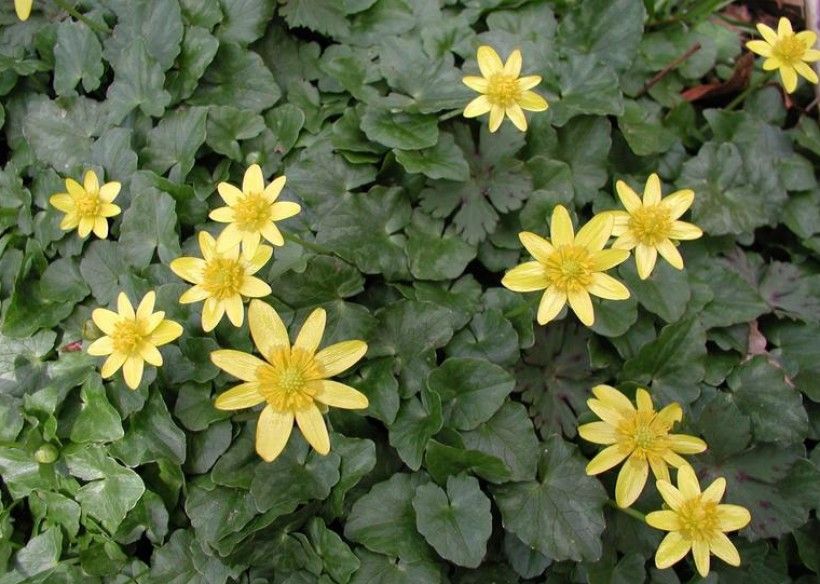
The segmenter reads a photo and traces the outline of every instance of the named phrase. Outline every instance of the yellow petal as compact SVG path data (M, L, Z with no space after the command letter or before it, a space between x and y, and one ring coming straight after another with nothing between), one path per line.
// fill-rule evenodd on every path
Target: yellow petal
M671 403L664 407L656 416L656 420L661 426L667 430L676 422L681 422L683 414L680 404L676 403Z
M117 299L117 310L120 316L129 319L135 319L136 315L132 305L128 297L124 292L119 292Z
M261 237L261 233L258 231L246 231L242 233L241 247L242 247L243 256L246 260L251 261L257 252Z
M772 47L767 42L760 40L751 40L746 43L746 47L752 52L764 57L769 57L772 53Z
M693 436L682 434L671 434L668 436L670 443L670 447L676 452L682 454L697 454L705 451L707 447L706 442L699 438Z
M778 57L774 56L768 58L764 60L762 67L765 71L771 71L777 69L784 66L784 64Z
M102 378L106 379L112 376L125 363L127 356L122 353L115 352L107 358L102 367L100 373Z
M200 231L197 236L198 241L202 255L206 262L210 262L216 255L216 241L211 234L205 231Z
M265 245L259 245L253 257L249 262L246 272L251 275L260 270L270 259L272 257L273 251L272 247Z
M759 32L769 44L773 45L777 43L779 39L777 33L770 27L762 23L758 23L756 26Z
M480 95L469 102L464 111L463 115L468 118L476 117L484 114L490 111L492 107L486 96L487 95Z
M96 236L101 239L106 239L108 235L108 224L105 218L99 216L94 219L93 231Z
M264 178L261 167L257 164L252 164L246 171L243 178L242 190L245 195L254 194L262 194L265 188L264 182Z
M119 194L121 190L121 184L118 182L113 182L113 181L105 184L100 187L99 192L99 199L105 203L112 203L116 198Z
M283 246L285 242L283 237L279 229L271 222L264 225L261 231L262 236L269 242L276 246Z
M807 49L803 56L801 60L808 62L815 62L820 60L820 51L813 49Z
M209 292L199 285L196 285L182 293L178 301L181 304L187 304L197 302L204 300L210 296Z
M284 201L275 203L271 207L271 219L275 221L280 221L294 216L300 213L301 209L300 205L294 202Z
M803 43L806 49L811 49L815 44L817 40L817 36L815 32L811 30L805 30L795 34L795 38Z
M616 211L606 211L613 219L612 236L618 237L629 231L629 222L631 217L628 212L615 210Z
M466 76L462 78L462 82L471 89L480 93L486 93L488 88L489 83L488 80L483 77L477 76Z
M688 553L691 548L691 544L688 540L684 539L678 531L673 531L665 536L661 542L656 553L655 560L656 566L660 569L668 568L679 561Z
M94 227L95 221L93 217L84 216L80 218L78 229L78 234L81 238L85 238L90 234Z
M715 533L709 541L710 552L728 564L735 567L740 566L741 560L737 549L726 535L722 533Z
M656 246L657 251L670 265L676 269L681 270L683 269L683 259L674 243L672 243L669 239L665 239Z
M505 110L501 106L493 105L490 110L489 125L489 131L493 133L498 130L504 118L504 114Z
M669 238L677 240L691 240L700 238L703 234L702 230L693 224L681 221L674 221L674 222L669 233Z
M126 385L131 389L136 389L139 385L142 377L144 366L143 358L132 356L127 358L123 366L123 374Z
M516 78L520 75L522 64L522 57L520 49L515 49L508 57L503 70L505 75Z
M219 253L226 254L231 251L236 249L242 241L244 232L237 227L239 226L235 223L229 223L220 233L216 241L216 248Z
M677 219L685 213L691 206L694 200L695 195L694 191L688 189L684 189L672 193L661 201L660 205L669 212L671 219Z
M798 80L796 72L793 67L784 65L779 68L779 71L784 88L787 93L793 93L796 89Z
M598 272L607 270L627 260L630 255L629 251L622 249L609 249L602 250L592 255L591 262L591 270Z
M556 205L552 213L550 224L550 235L552 244L557 247L565 245L572 245L575 239L574 230L570 216L566 208L562 205Z
M662 458L654 454L650 453L647 456L650 467L656 479L666 480L667 481L671 480L668 466Z
M249 276L245 278L242 286L239 291L242 296L253 298L259 298L270 295L272 291L269 285L256 277Z
M122 318L116 313L107 309L97 308L92 311L92 319L95 325L107 335L111 335L115 333L116 328Z
M278 198L286 183L286 178L284 175L274 179L264 190L263 195L264 198L272 203Z
M722 504L717 506L717 517L722 531L732 531L741 529L747 526L751 520L751 516L748 510L741 506L728 504Z
M295 414L297 423L303 435L310 445L320 454L325 455L329 453L330 447L328 432L322 415L317 407L311 406L305 410L297 411Z
M522 244L532 257L540 262L546 262L551 255L556 251L550 242L534 233L525 231L519 233L518 237Z
M543 294L539 303L537 315L537 322L543 326L552 320L558 315L565 305L567 300L566 294L558 290L554 287L548 287Z
M241 190L227 182L220 182L217 186L217 191L225 203L229 206L234 206L244 198L244 195Z
M604 449L591 460L586 467L586 474L591 476L599 474L608 470L616 466L621 462L629 455L629 451L624 451L619 445L612 445Z
M212 297L208 297L203 305L202 314L202 327L205 332L209 332L217 326L223 317L225 310L224 304Z
M611 234L614 223L614 217L608 213L601 213L596 215L580 229L575 239L575 244L584 247L591 252L602 251Z
M222 301L229 320L235 327L241 327L244 321L244 309L241 296L237 294Z
M665 461L672 466L678 469L684 467L689 466L689 463L683 458L672 450L666 449L668 450L663 451L662 456Z
M532 111L545 111L549 106L547 100L539 94L532 91L523 91L517 102L519 106L525 110ZM540 77L538 79L540 82Z
M593 295L606 299L615 300L624 300L630 297L630 293L627 287L614 278L603 273L599 272L592 274L592 282L588 288L588 292Z
M516 266L506 273L501 282L503 286L513 291L520 292L527 292L545 289L549 284L544 267L540 262L534 261L530 261Z
M83 187L86 192L90 194L99 194L99 183L98 178L96 174L93 170L89 170L84 174L83 183Z
M613 387L605 384L599 384L592 388L593 395L605 405L616 410L624 415L632 415L636 410L629 398L620 391Z
M514 104L504 110L507 116L520 131L527 131L527 121L522 109L518 104Z
M15 0L15 10L18 17L21 21L26 21L29 17L31 12L32 6L32 0Z
M584 439L595 444L610 445L618 442L619 436L615 428L611 425L605 422L600 421L585 424L578 427L578 433Z
M703 491L701 498L704 502L708 502L719 503L725 492L727 482L725 478L719 477Z
M641 208L642 204L641 200L632 188L628 184L621 180L616 182L616 191L619 198L627 211L631 213Z
M209 218L213 220L218 222L229 223L235 221L235 212L231 207L227 206L223 206L212 210L209 214Z
M258 300L252 300L248 312L248 318L251 335L258 350L265 358L270 359L272 354L276 351L283 348L289 348L290 344L287 329L275 309L265 302Z
M90 344L87 349L87 354L94 356L103 356L108 355L114 352L113 342L111 337L107 336L104 336L99 338Z
M68 193L59 193L52 195L49 199L49 203L57 209L66 213L73 211L75 207L74 199Z
M482 76L488 78L497 73L501 72L503 69L503 64L498 54L492 47L485 45L478 47L477 54L477 60Z
M147 363L156 367L160 367L163 363L163 358L155 346L144 342L139 349L139 356Z
M226 349L220 350L212 351L210 356L213 363L218 367L237 378L246 381L258 381L258 372L260 368L268 367L265 363L255 356L236 350Z
M368 407L368 399L364 394L353 388L344 384L329 380L323 380L318 383L320 388L318 393L313 397L318 401L329 406L337 407L345 409L362 409Z
M612 249L625 250L632 250L637 246L639 242L635 235L632 231L628 230L616 238L612 245Z
M140 302L136 311L136 318L141 321L149 318L154 310L156 297L156 293L152 290L145 295Z
M655 172L648 177L644 190L643 197L643 206L649 206L660 203L662 194L661 189L661 185L659 177Z
M165 319L161 321L159 325L152 331L149 337L150 342L156 346L160 346L171 342L181 336L183 332L183 327L175 321Z
M793 29L791 23L788 18L782 17L779 19L777 32L779 37L789 36L793 34Z
M797 73L806 79L813 84L818 84L818 77L816 73L810 66L800 60L793 65Z
M264 397L259 391L259 383L255 382L247 382L236 386L219 395L215 400L214 405L217 409L224 410L236 410L255 406L265 401Z
M677 513L669 510L662 510L648 513L646 516L646 523L655 528L667 531L676 531L680 529L680 522Z
M328 378L339 374L347 370L360 360L366 353L368 348L366 343L360 340L348 340L328 346L315 354L314 359L317 364L320 365L323 377Z
M595 399L589 399L587 402L588 407L603 421L613 426L617 427L622 421L626 413L623 409L616 407L611 404Z
M293 428L294 414L289 412L277 412L267 405L261 413L257 422L256 437L256 451L266 462L270 462L277 458L286 445Z
M692 552L697 571L705 579L708 575L710 567L710 546L706 541L696 540L692 544Z
M685 499L691 499L701 494L699 483L693 468L688 465L679 467L677 477L678 488Z
M74 229L78 227L80 219L78 214L72 212L64 216L59 225L61 230L69 231Z
M81 197L86 194L84 189L82 185L72 178L68 178L65 182L68 193L73 197Z
M647 279L650 275L655 265L657 257L657 252L656 248L642 244L639 244L635 249L635 256L638 274L641 279Z
M643 388L638 388L636 391L636 403L638 411L647 412L652 412L654 408L653 402L651 396L647 390Z
M686 502L681 492L668 481L662 480L657 480L656 486L666 504L673 510L678 510Z
M619 473L616 484L616 503L623 508L631 506L639 497L644 487L648 477L649 465L645 459L636 457L630 457L624 464Z
M542 79L540 75L529 75L527 76L522 76L517 80L519 89L522 93L522 98L528 93L527 90L531 89L541 83ZM522 103L522 107L524 107Z
M104 203L101 207L99 213L100 217L108 218L116 216L121 213L121 208L117 205L109 203Z
M172 260L169 267L176 275L185 280L197 284L203 283L203 272L206 266L206 262L200 258L188 257L182 257Z
M317 308L307 318L301 328L294 343L293 347L301 349L312 355L313 355L321 342L324 332L326 321L326 314L325 310L321 308Z
M589 293L585 289L571 291L567 295L568 303L581 322L588 327L594 325L594 312Z

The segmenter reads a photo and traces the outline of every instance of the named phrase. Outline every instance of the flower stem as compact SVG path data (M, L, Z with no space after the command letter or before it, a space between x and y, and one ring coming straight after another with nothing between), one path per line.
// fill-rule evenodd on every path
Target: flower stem
M644 523L645 523L646 519L646 515L632 508L623 508L617 505L617 504L614 500L608 499L607 504L611 507Z
M95 31L103 34L110 33L110 29L104 24L96 22L85 16L78 11L65 0L54 0L54 3L63 10Z
M749 95L764 85L771 79L773 72L768 72L763 75L757 77L753 82L748 85L746 89L734 98L724 109L728 111L734 110L738 105L744 102Z
M454 117L462 113L463 109L459 108L459 109L452 110L443 114L438 117L439 121L445 121Z

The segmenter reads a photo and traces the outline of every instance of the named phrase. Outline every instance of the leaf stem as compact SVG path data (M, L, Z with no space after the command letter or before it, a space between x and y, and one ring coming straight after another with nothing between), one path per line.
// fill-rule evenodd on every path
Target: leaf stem
M623 508L617 505L615 501L611 499L607 499L607 504L611 507L644 523L645 523L646 519L646 515L632 508Z
M455 109L440 115L438 119L440 121L445 121L454 117L462 113L463 109L459 108L460 109Z
M724 109L725 110L729 111L733 110L747 98L752 92L757 90L770 80L774 72L766 72L766 73L756 78L748 85L746 89L735 97Z
M305 240L295 235L283 231L283 238L288 241L295 243L307 249L321 254L339 257L337 253L323 246ZM340 257L339 259L344 259Z
M54 0L54 3L67 13L85 24L94 31L104 34L111 33L110 29L104 24L96 22L85 16L78 11L65 0Z

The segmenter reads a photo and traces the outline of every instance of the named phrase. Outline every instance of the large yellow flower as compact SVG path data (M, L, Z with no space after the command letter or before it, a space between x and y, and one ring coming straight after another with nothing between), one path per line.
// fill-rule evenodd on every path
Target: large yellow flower
M696 239L702 236L702 230L693 224L678 220L694 202L694 192L688 189L678 190L662 200L660 179L654 172L647 180L642 199L623 181L617 181L616 188L619 198L627 211L610 211L614 218L613 235L618 237L611 247L617 249L634 250L638 274L641 279L647 279L653 270L659 254L678 270L683 269L683 260L676 247L675 241Z
M331 345L317 352L324 332L326 317L324 309L316 309L309 315L291 347L286 327L274 309L263 301L253 300L249 308L249 324L254 343L265 360L234 350L219 350L211 353L211 359L220 368L245 382L218 396L214 405L221 410L233 410L250 407L267 402L259 417L256 434L256 450L263 459L270 462L279 455L287 443L295 420L307 441L319 453L325 455L330 451L329 437L320 407L331 406L347 409L359 409L368 407L368 397L353 388L329 379L349 369L365 355L368 346L361 340L349 340Z
M464 117L471 118L490 112L489 125L490 132L495 132L503 121L505 114L519 130L526 131L527 123L523 110L534 111L545 111L548 107L548 103L541 95L529 90L541 82L541 77L536 75L520 77L522 58L520 50L516 49L509 56L505 64L491 46L480 46L476 54L481 76L463 76L463 83L472 89L482 94L467 105L464 112Z
M49 200L50 204L66 214L60 224L60 228L67 231L77 228L80 237L85 238L92 230L97 237L104 239L108 237L108 225L107 218L120 214L121 208L112 202L120 192L121 186L119 182L109 182L100 186L96 173L92 170L88 170L84 176L83 186L70 177L65 181L67 192L52 195Z
M173 321L166 319L163 311L153 312L156 297L154 292L150 290L143 298L135 311L126 294L121 292L117 300L117 312L101 308L95 309L92 313L93 323L106 334L90 344L87 351L90 355L99 356L109 355L101 370L101 376L107 379L122 367L125 383L132 389L137 389L141 380L145 363L158 367L163 364L163 359L157 348L178 338L183 332L182 326Z
M32 8L33 0L15 0L15 7L16 13L18 17L21 21L25 21L29 18Z
M222 251L220 241L215 240L209 233L203 231L197 235L203 259L192 257L180 257L171 262L170 267L175 274L195 285L181 295L179 302L183 304L205 300L202 312L202 327L207 332L213 330L226 312L231 323L238 327L244 323L243 297L257 298L270 294L272 290L268 284L253 275L263 267L272 256L272 247L264 245L259 245L254 256L250 260L240 257L238 246Z
M678 488L674 487L668 480L658 480L657 487L669 509L648 513L645 520L650 526L669 532L658 547L655 559L657 568L663 569L671 566L683 558L691 549L697 570L704 579L709 574L711 553L733 566L739 566L741 562L737 549L724 533L741 529L750 523L751 516L748 510L740 505L720 504L726 488L726 480L722 477L715 480L703 493L692 467L685 466L678 470Z
M814 84L818 84L818 77L815 72L807 63L820 60L820 51L813 48L818 36L812 31L807 30L794 34L790 20L784 17L780 17L777 33L770 27L762 23L757 23L757 29L765 40L750 40L746 45L751 51L766 58L763 64L763 70L778 70L784 87L787 93L791 93L795 91L798 81L798 74Z
M299 213L301 209L297 203L276 201L286 182L286 176L278 177L266 187L260 166L255 164L246 169L241 190L226 182L219 183L217 188L220 195L227 205L213 210L209 215L211 219L228 224L220 237L220 243L230 248L242 244L243 254L247 259L253 257L262 238L276 246L284 246L284 239L274 222L289 218Z
M578 428L580 436L594 443L608 446L590 461L586 469L587 474L596 475L610 469L625 460L617 478L616 489L616 503L622 507L628 507L636 501L645 486L650 466L656 478L669 480L668 466L681 467L689 464L678 454L693 454L703 452L707 446L703 440L689 435L668 433L672 426L682 419L682 409L678 403L669 404L659 412L655 411L651 397L647 390L639 388L636 395L637 410L625 395L608 385L598 385L593 390L594 398L587 401L589 408L603 420L586 424Z
M509 271L502 280L502 284L510 290L521 292L544 290L537 313L537 321L543 325L555 318L567 302L584 325L591 326L594 322L594 314L590 294L607 299L620 300L627 299L631 294L622 283L603 272L625 261L629 256L629 251L614 249L603 249L611 234L614 220L609 214L600 214L594 217L575 236L569 212L559 204L553 211L550 226L551 241L530 232L520 232L519 239L535 260L523 263Z

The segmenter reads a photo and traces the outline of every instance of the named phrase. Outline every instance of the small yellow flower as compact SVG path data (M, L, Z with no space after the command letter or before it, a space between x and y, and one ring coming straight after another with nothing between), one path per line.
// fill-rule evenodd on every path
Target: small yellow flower
M541 82L541 77L536 75L520 77L522 62L521 52L517 49L512 52L504 64L495 50L489 46L480 46L476 54L481 76L465 76L462 80L465 85L482 94L467 105L463 115L468 118L477 117L490 111L489 126L490 132L495 132L503 121L505 114L519 130L526 131L527 123L523 110L534 111L545 111L548 107L548 103L541 95L529 90Z
M614 218L614 223L612 235L617 237L612 247L616 249L635 250L636 263L639 276L643 280L649 277L655 266L658 252L670 265L679 270L683 268L683 260L674 242L680 240L693 240L702 236L702 230L693 224L678 220L694 202L694 191L687 189L677 191L662 200L661 196L661 184L658 175L653 173L647 180L642 199L623 181L617 181L616 188L619 198L627 211L610 211Z
M655 559L657 568L663 569L671 566L683 558L691 549L698 573L704 578L709 574L711 553L733 566L739 566L741 562L737 549L724 533L741 529L750 523L751 516L748 510L740 505L720 504L726 488L726 480L722 477L715 480L703 493L692 467L685 466L678 470L678 488L674 487L668 480L659 480L656 485L669 509L649 513L645 520L650 526L669 532L659 545Z
M780 17L777 32L763 23L758 23L756 27L765 40L750 40L746 45L749 50L766 58L763 64L763 69L768 71L778 69L784 87L787 93L791 93L795 91L798 81L798 74L814 84L818 84L818 77L815 71L806 63L820 60L820 51L813 48L818 36L812 31L807 30L794 34L790 20L784 17Z
M156 295L152 290L140 301L136 312L125 293L120 293L117 300L117 312L101 308L95 309L92 313L92 318L96 326L106 334L90 344L87 351L91 356L109 356L101 368L102 378L109 378L122 367L125 381L128 387L135 390L141 381L145 362L156 367L163 365L163 359L157 348L178 338L183 332L182 326L173 321L166 319L163 311L153 312Z
M515 292L526 292L544 290L537 313L537 321L543 325L555 318L567 302L584 325L591 326L594 322L594 314L590 294L606 299L621 300L629 298L630 293L622 283L603 272L625 261L629 256L629 251L603 248L610 237L614 219L608 214L600 214L594 217L575 235L568 211L559 204L553 211L550 226L551 242L531 232L520 232L519 239L535 260L523 263L509 271L502 280L502 285Z
M244 323L243 297L258 298L270 294L272 290L268 284L252 275L261 269L272 256L272 247L265 245L259 245L253 257L249 259L240 256L238 246L222 251L220 243L204 230L197 235L203 259L192 257L180 257L171 262L170 267L178 276L195 285L181 295L179 302L185 304L205 300L202 312L202 327L207 332L213 330L226 312L231 323L238 327Z
M70 177L65 181L67 192L54 194L49 199L50 204L66 214L60 224L60 228L67 231L77 228L80 237L85 238L92 230L98 238L105 239L108 235L108 225L107 218L115 216L121 213L120 207L112 203L120 192L121 186L119 182L109 182L100 186L97 174L92 170L85 172L83 186Z
M647 390L639 388L636 394L637 410L625 395L608 385L599 385L593 388L594 398L587 401L588 407L603 420L586 424L578 427L579 435L587 441L608 446L589 462L586 469L587 475L598 475L626 460L619 473L616 485L616 502L621 507L628 507L636 501L645 486L650 466L656 478L669 480L668 465L680 467L689 465L679 454L693 454L703 452L706 448L706 442L690 435L668 433L671 427L682 419L682 409L678 403L669 404L659 412L655 411L651 397Z
M218 409L233 410L251 407L267 402L259 417L256 433L256 450L263 459L270 462L280 454L289 439L295 420L308 443L320 454L325 455L330 451L329 435L321 411L327 406L349 409L360 409L368 407L368 397L351 387L328 379L350 368L364 356L367 350L367 344L360 340L349 340L331 345L317 352L324 332L326 317L324 309L316 309L309 315L291 347L286 327L274 309L263 301L255 300L250 303L248 318L251 334L257 348L264 360L243 352L232 350L219 350L211 353L211 359L220 368L245 382L221 394L214 403Z
M220 241L228 248L242 244L243 254L247 259L253 257L262 238L276 246L284 246L284 239L274 222L289 218L299 213L302 208L295 202L275 202L286 182L286 176L278 177L266 187L260 166L255 164L246 169L241 190L226 182L219 183L217 188L220 195L227 205L213 210L209 215L212 220L229 224L220 236Z
M15 0L15 9L18 17L21 21L25 21L29 18L32 8L33 0Z

